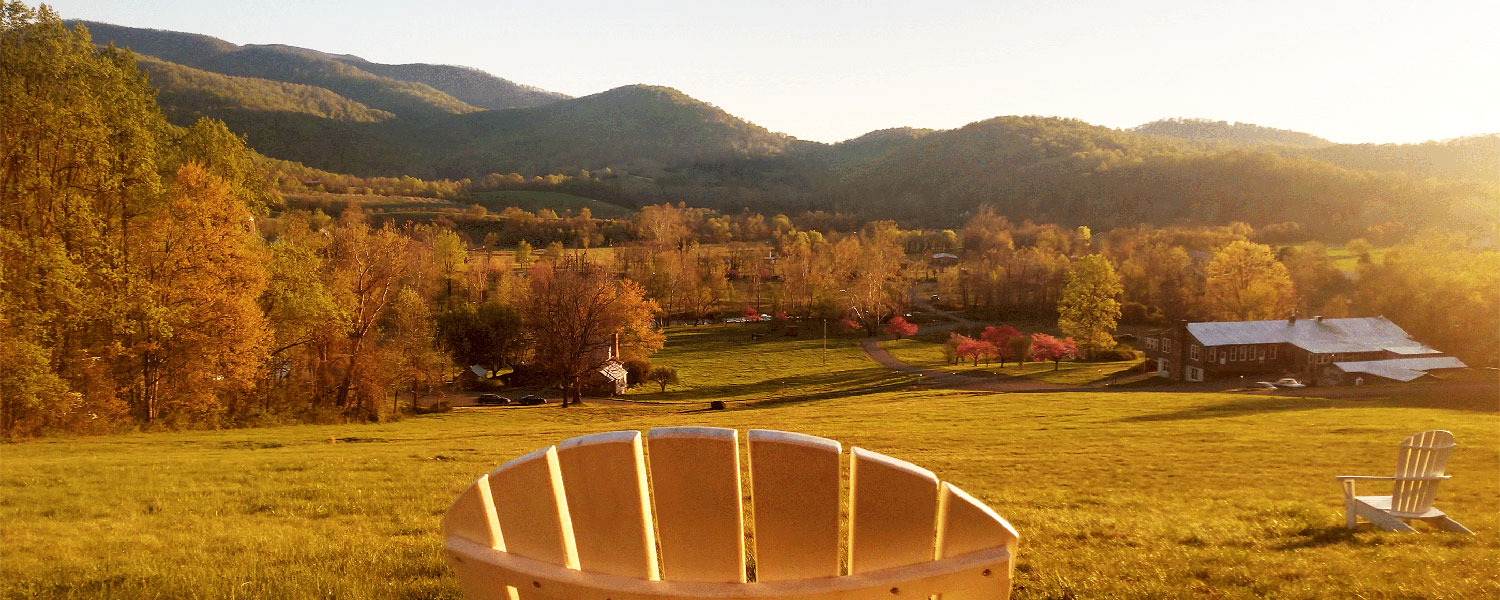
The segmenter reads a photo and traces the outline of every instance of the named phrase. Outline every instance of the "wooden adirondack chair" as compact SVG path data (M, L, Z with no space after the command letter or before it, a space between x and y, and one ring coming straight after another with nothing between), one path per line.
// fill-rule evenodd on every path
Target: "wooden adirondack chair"
M1453 435L1449 431L1434 430L1413 434L1402 442L1398 454L1396 475L1388 477L1360 476L1340 476L1336 478L1343 483L1346 512L1346 528L1354 529L1360 516L1382 528L1391 531L1412 532L1416 530L1402 520L1425 520L1442 529L1472 535L1472 532L1432 506L1439 483L1450 477L1443 474L1451 452L1456 445ZM1357 496L1355 490L1356 481L1394 481L1394 488L1390 496Z
M679 427L605 433L574 438L505 463L464 490L443 519L447 554L468 599L635 600L706 598L766 598L812 600L939 597L949 600L1008 599L1018 536L1011 526L980 502L917 466L859 448L851 449L847 501L841 494L844 461L841 444L833 440L777 431L748 431L749 486L742 488L738 432L734 429ZM753 547L753 568L747 570L747 544ZM741 501L748 496L750 512L746 516Z

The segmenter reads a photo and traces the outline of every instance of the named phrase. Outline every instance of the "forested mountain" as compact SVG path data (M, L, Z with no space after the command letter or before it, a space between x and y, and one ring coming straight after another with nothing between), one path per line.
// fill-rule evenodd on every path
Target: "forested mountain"
M470 112L480 109L426 85L383 77L312 52L303 52L283 46L234 45L215 38L192 34L125 27L84 21L96 44L111 43L134 52L199 69L231 76L253 77L322 87L349 99L405 117L422 117Z
M1500 134L1489 134L1444 141L1435 141L1416 144L1340 144L1303 152L1304 155L1354 169L1378 171L1399 171L1425 177L1470 179L1500 184Z
M487 109L523 108L537 106L570 98L567 95L517 83L468 67L417 63L396 65L373 63L354 57L348 57L341 61L366 71L389 78L428 85L474 106Z
M1054 117L998 117L951 130L884 129L833 145L797 140L748 122L672 88L635 84L579 98L565 98L460 67L373 64L356 57L287 46L239 46L205 36L89 24L96 42L111 41L157 59L140 59L161 91L157 99L174 123L187 124L200 115L219 118L264 155L343 174L480 180L493 173L596 175L591 186L616 203L640 205L669 201L729 211L839 211L867 218L902 218L914 224L949 227L984 204L1013 219L1036 219L1106 227L1148 222L1277 225L1327 239L1363 236L1369 229L1431 225L1495 228L1500 203L1500 135L1412 145L1338 145L1308 134L1238 123L1173 118L1122 131ZM532 106L491 110L484 108L535 102Z
M320 87L249 77L228 76L168 62L145 55L137 55L137 65L149 74L150 84L158 89L157 99L171 121L180 124L190 123L203 116L235 111L289 112L338 121L363 122L383 121L395 117L389 112L371 108Z
M1172 118L1160 120L1134 127L1130 131L1147 135L1169 137L1201 142L1212 142L1251 145L1271 144L1311 148L1332 145L1328 140L1305 133L1244 123L1187 118Z

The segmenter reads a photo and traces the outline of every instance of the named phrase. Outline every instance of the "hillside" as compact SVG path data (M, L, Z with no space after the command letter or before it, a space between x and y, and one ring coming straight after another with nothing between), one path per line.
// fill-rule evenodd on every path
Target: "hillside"
M383 121L395 117L391 112L374 109L319 87L258 78L229 76L175 64L145 55L137 55L137 65L148 73L150 85L158 89L157 99L171 121L180 125L187 125L203 116L219 115L229 111L289 112L338 121L361 122Z
M1159 120L1132 128L1132 132L1148 135L1175 138L1199 142L1222 143L1241 145L1280 145L1305 148L1314 148L1332 145L1328 140L1302 132L1267 127L1246 123L1184 118L1172 118Z
M166 31L125 27L93 22L82 22L89 30L96 44L112 44L158 59L224 75L259 78L320 87L370 107L405 117L421 117L471 112L479 109L426 85L382 77L312 52L305 52L283 46L241 46L206 36Z
M374 74L403 81L424 84L441 91L474 106L487 109L523 108L537 106L570 98L567 95L513 82L473 68L447 65L417 64L392 65L373 63L353 57L341 60L347 64Z

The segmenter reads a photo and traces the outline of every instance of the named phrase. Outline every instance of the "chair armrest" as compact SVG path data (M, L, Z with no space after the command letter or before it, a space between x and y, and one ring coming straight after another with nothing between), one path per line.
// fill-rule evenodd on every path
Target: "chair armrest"
M1358 481L1363 480L1367 481L1384 480L1394 481L1397 477L1389 476L1336 476L1335 479L1341 481Z

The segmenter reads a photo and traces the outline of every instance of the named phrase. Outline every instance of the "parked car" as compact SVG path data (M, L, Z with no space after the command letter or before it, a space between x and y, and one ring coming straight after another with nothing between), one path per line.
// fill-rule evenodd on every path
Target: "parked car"
M1257 389L1269 389L1271 390L1278 389L1276 385L1272 382L1260 381L1251 386L1252 388Z
M481 406L494 405L503 406L511 404L511 399L495 394L486 393L478 396L476 400L476 404Z
M1275 386L1283 388L1301 388L1306 386L1294 378L1283 378L1276 381Z
M529 406L546 404L547 400L545 398L535 395L529 394L518 399L516 403L523 406Z

